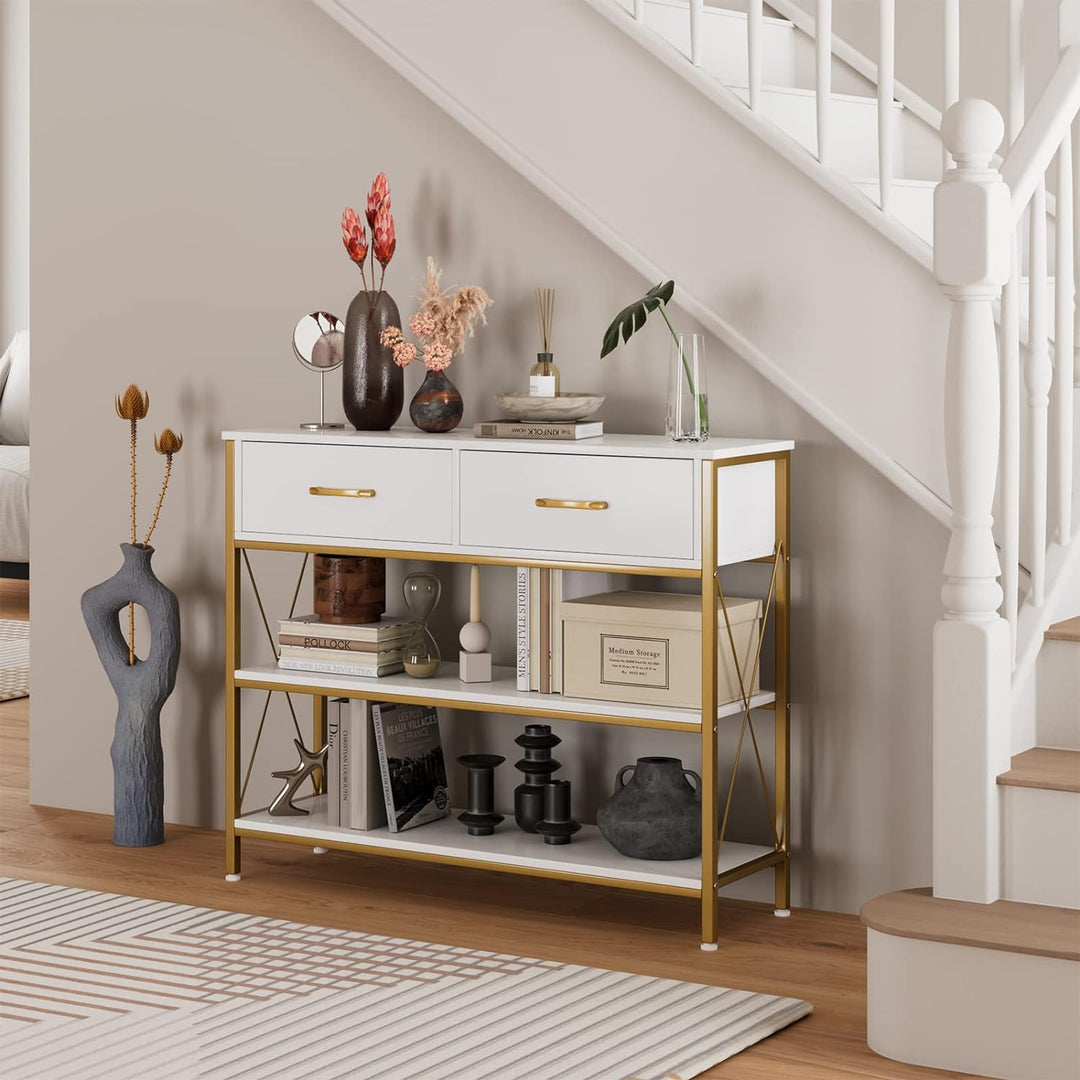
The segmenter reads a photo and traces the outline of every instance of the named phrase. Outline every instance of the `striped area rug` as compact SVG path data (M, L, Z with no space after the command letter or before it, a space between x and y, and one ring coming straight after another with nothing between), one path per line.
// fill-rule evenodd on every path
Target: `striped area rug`
M0 1040L4 1080L308 1080L596 1080L678 1080L694 1076L811 1012L805 1001L244 915L10 879L0 879Z
M0 619L0 702L29 696L29 623L25 621Z

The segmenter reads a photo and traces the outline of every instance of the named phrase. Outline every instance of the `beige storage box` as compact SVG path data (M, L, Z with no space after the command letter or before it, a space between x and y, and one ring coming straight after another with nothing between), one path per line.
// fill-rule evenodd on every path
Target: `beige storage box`
M577 697L701 709L701 596L634 591L617 591L566 601L561 606L564 667L564 694ZM758 646L762 605L759 599L727 598L727 608L743 678L749 680ZM722 609L718 614L718 702L723 705L740 699L740 689ZM749 693L756 693L760 683L756 672Z

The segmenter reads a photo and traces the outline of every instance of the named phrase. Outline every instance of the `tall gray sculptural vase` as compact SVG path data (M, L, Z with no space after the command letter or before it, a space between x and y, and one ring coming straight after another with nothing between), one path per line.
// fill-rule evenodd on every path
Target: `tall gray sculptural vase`
M164 842L163 800L164 796L163 756L160 729L160 711L174 688L180 652L180 621L177 597L155 576L151 564L154 548L125 543L120 545L124 561L120 570L113 577L87 590L81 598L82 615L118 701L115 731L110 751L114 770L114 843L121 846L150 846ZM129 663L129 645L121 630L118 616L131 602L143 607L152 629L147 657Z

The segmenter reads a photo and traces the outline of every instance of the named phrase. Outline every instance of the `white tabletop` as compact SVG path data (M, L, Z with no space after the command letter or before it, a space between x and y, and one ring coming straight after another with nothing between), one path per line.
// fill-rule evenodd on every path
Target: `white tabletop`
M662 436L613 434L573 441L476 438L469 429L443 434L428 434L411 427L401 427L385 431L357 431L349 429L314 432L295 429L229 430L222 433L223 440L309 444L415 447L517 452L578 453L612 456L666 456L697 459L716 460L782 453L794 449L793 440L778 439L714 437L703 443L675 443Z

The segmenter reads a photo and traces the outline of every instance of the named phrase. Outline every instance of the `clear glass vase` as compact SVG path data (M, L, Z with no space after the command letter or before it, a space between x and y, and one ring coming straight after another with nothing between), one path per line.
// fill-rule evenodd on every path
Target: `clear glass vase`
M699 334L680 334L672 340L669 374L666 427L667 437L676 442L703 442L709 438L707 379L703 336Z

